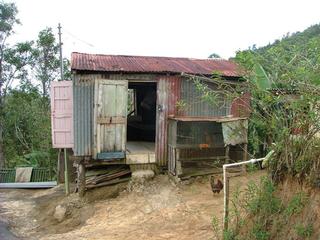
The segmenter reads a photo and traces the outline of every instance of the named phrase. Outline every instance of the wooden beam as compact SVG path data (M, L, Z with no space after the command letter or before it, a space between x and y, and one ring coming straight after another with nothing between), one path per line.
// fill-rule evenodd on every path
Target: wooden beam
M225 151L225 156L226 158L225 163L229 163L230 155L230 147L231 146L227 145Z
M80 197L83 197L85 194L86 185L85 172L85 167L83 163L79 163L81 164L78 164L77 181L77 186L78 192Z
M97 159L106 160L121 159L125 158L125 153L123 152L102 152L97 154Z
M87 185L87 187L85 188L89 189L99 187L111 185L116 184L123 182L129 181L132 178L130 177L126 178L119 178L115 179L105 182L100 183L95 185Z

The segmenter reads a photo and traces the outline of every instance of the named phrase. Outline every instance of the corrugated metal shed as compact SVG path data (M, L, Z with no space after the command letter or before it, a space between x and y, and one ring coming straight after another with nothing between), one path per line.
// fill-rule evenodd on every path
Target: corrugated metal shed
M102 72L121 72L144 73L186 73L193 74L210 75L215 71L219 71L222 75L230 77L240 77L238 66L234 62L220 59L202 59L182 58L160 57L134 56L112 55L91 54L79 53L72 53L71 64L71 69L74 70L97 71Z
M230 114L230 101L219 104L219 108L211 108L206 102L195 102L196 98L200 98L193 85L185 80L179 73L186 73L204 75L211 75L214 71L218 71L227 77L239 77L238 69L236 64L230 61L222 60L157 57L124 56L110 55L101 55L77 53L72 53L72 67L74 71L74 131L75 141L74 152L75 156L94 156L94 126L95 128L94 114L95 84L95 80L120 80L150 82L157 82L157 99L156 140L155 153L158 166L167 167L168 149L168 118L175 116L192 117L222 117ZM188 103L192 107L184 111L180 111L177 105L178 100L183 100ZM234 104L234 112L239 108L238 104ZM105 135L107 138L111 135Z

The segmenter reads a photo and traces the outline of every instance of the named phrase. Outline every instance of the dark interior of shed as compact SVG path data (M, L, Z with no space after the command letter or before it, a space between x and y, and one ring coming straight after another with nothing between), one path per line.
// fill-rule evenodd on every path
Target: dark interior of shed
M127 141L151 142L154 143L155 141L156 125L156 83L147 83L135 82L133 83L129 83L128 100L129 98L128 105L127 130Z

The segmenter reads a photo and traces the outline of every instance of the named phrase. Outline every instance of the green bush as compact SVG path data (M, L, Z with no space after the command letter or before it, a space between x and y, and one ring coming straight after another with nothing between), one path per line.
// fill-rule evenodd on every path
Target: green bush
M250 182L245 190L241 192L237 191L231 200L234 209L230 209L229 220L229 226L231 226L228 230L224 232L224 239L230 239L263 240L274 239L275 235L282 231L283 226L287 226L290 221L291 217L294 217L302 211L306 205L308 199L305 193L301 192L294 195L286 204L282 201L277 192L277 187L270 178L262 177L259 183ZM296 226L292 226L299 236L309 237L313 234L312 227L298 225Z
M291 217L292 215L300 213L303 209L305 205L306 204L308 199L304 192L300 192L302 193L295 194L291 200L289 202L284 212L287 217Z

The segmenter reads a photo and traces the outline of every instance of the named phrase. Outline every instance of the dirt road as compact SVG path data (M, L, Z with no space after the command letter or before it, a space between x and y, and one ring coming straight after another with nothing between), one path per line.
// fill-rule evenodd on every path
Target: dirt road
M11 231L19 237L26 239L50 239L59 240L90 239L123 240L149 239L153 240L174 239L178 240L209 239L216 239L211 225L212 217L215 216L222 221L223 207L223 193L213 195L208 178L204 177L192 181L176 184L169 180L167 176L161 175L142 186L135 187L131 190L125 190L126 186L122 185L99 189L88 193L84 200L79 200L75 194L65 198L62 187L46 190L0 190L0 205L1 217L9 222ZM257 181L266 172L262 171L231 179L231 191L239 187L245 187L249 180ZM68 210L65 219L59 223L53 216L56 205L66 206Z
M18 240L18 238L11 233L8 229L8 224L4 222L0 221L0 239L5 240Z

